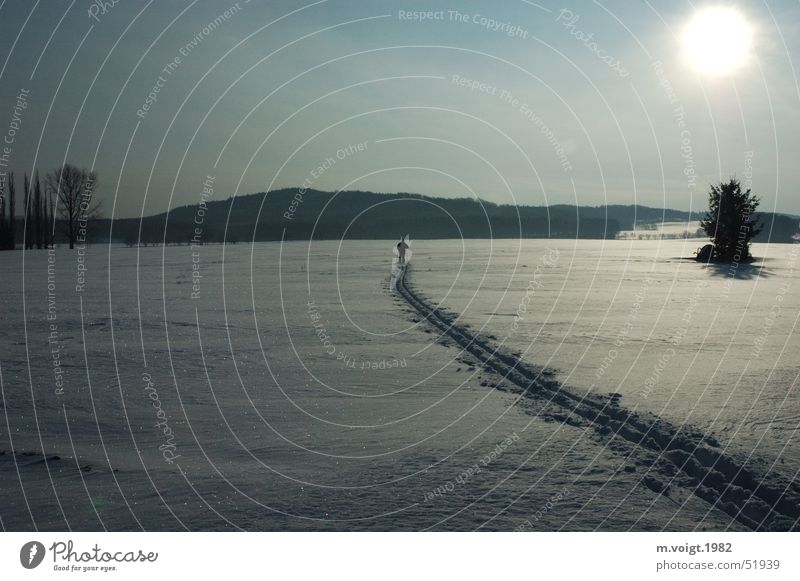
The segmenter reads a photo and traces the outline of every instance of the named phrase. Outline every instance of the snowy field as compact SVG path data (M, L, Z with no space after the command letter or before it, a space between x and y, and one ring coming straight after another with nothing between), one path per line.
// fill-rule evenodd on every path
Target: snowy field
M764 458L792 477L800 465L800 394L798 390L800 339L796 323L800 314L800 245L753 245L754 263L734 265L702 265L682 257L692 256L697 241L574 241L554 240L485 244L465 242L467 259L457 278L426 265L424 243L418 244L414 282L433 299L460 313L464 323L495 335L506 346L524 354L525 359L554 370L565 385L585 391L622 394L622 402L627 408L649 411L679 424L686 422L730 443L732 449ZM461 243L451 243L451 253L461 256Z
M741 530L741 523L696 495L668 496L642 484L646 466L625 457L588 429L537 414L512 393L494 388L493 374L418 317L391 287L391 241L347 241L165 248L90 247L84 255L65 249L0 254L4 303L1 315L0 518L5 530L423 530ZM552 369L559 381L576 392L621 393L620 403L711 434L731 456L789 480L800 466L797 337L797 246L754 246L759 261L732 270L687 261L697 241L419 241L413 241L409 281L419 293L457 314L458 320L535 365Z

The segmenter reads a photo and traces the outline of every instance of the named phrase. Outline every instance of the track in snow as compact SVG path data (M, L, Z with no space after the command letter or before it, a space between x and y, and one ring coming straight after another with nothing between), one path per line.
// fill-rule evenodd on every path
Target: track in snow
M537 404L537 415L590 430L610 448L626 456L626 461L647 471L640 483L654 491L677 501L689 494L694 494L715 506L751 530L797 531L800 518L800 487L766 470L757 468L753 459L739 461L712 437L688 426L675 426L652 414L633 411L619 405L618 398L591 394L581 395L566 388L548 372L525 363L501 347L457 324L457 316L435 307L413 290L406 278L407 265L397 278L397 289L400 295L419 315L479 361L484 370L500 375L501 379L495 387L509 390Z

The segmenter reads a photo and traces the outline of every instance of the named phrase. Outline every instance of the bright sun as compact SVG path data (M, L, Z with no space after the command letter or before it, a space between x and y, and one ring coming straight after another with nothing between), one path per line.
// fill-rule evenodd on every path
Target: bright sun
M701 73L713 76L721 76L731 74L747 63L751 47L752 33L751 27L739 11L733 8L720 6L703 8L697 11L685 29L682 38L684 55L688 62Z

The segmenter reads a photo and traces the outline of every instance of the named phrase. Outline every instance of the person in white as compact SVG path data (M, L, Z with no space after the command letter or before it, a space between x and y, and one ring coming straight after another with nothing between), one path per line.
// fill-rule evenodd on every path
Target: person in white
M409 247L409 246L404 239L400 239L402 240L397 244L397 248L399 256L399 264L405 264L405 257L406 251Z

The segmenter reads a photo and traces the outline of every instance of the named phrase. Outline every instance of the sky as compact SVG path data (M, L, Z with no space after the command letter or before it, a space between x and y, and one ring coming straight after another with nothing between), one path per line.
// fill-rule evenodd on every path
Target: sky
M699 211L705 208L710 184L735 176L762 198L761 210L800 214L800 92L795 64L800 53L800 13L797 0L722 2L610 0L601 2L385 0L250 1L0 0L0 133L4 133L0 172L45 172L65 162L96 170L105 217L137 217L200 202L204 184L212 183L216 200L286 187L420 193L445 197L475 197L508 204L634 204ZM687 28L699 14L706 14L694 43L687 42ZM734 13L745 29L735 27L723 16Z

